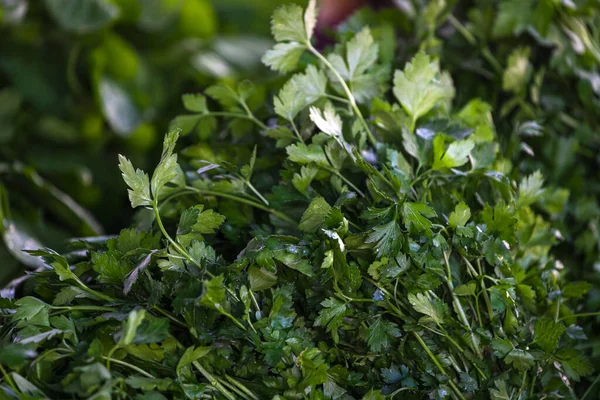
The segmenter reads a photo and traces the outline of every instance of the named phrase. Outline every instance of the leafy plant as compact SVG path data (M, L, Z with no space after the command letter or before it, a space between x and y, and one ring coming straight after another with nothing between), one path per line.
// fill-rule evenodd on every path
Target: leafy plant
M490 114L491 106L476 98L454 108L454 97L462 93L436 59L422 50L392 75L392 59L381 57L379 44L366 26L344 40L329 53L320 52L311 42L317 11L313 0L305 10L295 5L282 6L273 15L272 30L277 43L262 60L280 72L296 72L273 93L273 108L252 102L257 89L249 83L210 86L205 92L220 107L218 112L204 95L184 96L184 105L192 114L176 118L164 141L161 159L151 176L121 155L119 164L133 208L140 208L137 225L108 240L76 240L70 253L60 254L48 249L28 253L43 259L45 267L33 275L16 299L2 299L1 387L8 398L86 397L99 398L335 398L383 399L401 395L410 398L563 398L585 393L592 365L578 346L585 343L584 329L576 324L586 313L580 301L591 285L566 281L555 253L557 221L564 206L544 184L542 173L521 174L508 168ZM178 137L196 129L215 129L226 122L229 141L218 140L190 145L176 155Z

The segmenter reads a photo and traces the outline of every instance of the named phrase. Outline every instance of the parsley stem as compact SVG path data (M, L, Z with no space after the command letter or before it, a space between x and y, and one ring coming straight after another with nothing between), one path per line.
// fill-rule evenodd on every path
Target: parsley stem
M249 180L246 180L245 182L252 192L254 192L259 199L268 206L269 204L268 200L265 199L257 189L253 186Z
M598 374L598 375L596 378L588 388L581 398L581 400L585 400L589 394L590 394L592 389L600 380L600 374Z
M10 376L1 364L0 365L0 373L1 371L4 378L9 385L14 391L16 393L21 393L18 389Z
M229 400L237 400L235 396L226 388L211 374L196 360L192 362L194 366L210 383L213 386L224 396Z
M297 128L296 124L295 124L293 119L290 120L290 121L294 132L300 141L300 142L305 143L304 140L301 135L298 129Z
M232 384L236 386L249 397L254 400L258 400L258 399L254 393L241 383L227 374L225 374L225 379L227 380Z
M215 380L216 378L223 386L232 391L235 395L239 396L244 400L250 400L248 396L247 396L239 389L235 386L229 382L218 376L215 376Z
M108 362L112 362L112 363L127 367L151 379L157 379L157 378L140 368L132 364L120 360L105 356L100 357Z
M571 318L588 317L595 316L599 316L600 314L600 312L591 312L587 313L584 313L567 315L559 318L558 317L557 321L561 321L565 319ZM559 303L558 307L560 305Z
M449 377L448 383L454 391L459 399L466 400L466 399L462 394L451 378L447 373L435 355L434 355L426 344L418 334L414 331L412 331L413 336L415 337L425 351L436 366L442 374Z
M298 223L283 213L271 208L267 207L260 203L224 192L213 191L200 189L189 186L185 189L193 191L198 194L205 195L221 197L226 198L246 204L270 213L291 224L296 225Z
M355 114L358 118L363 126L367 134L368 138L374 148L376 146L377 142L370 129L360 110L352 93L345 81L339 73L331 63L319 51L318 52L308 40L306 43L308 50L318 58L333 74L337 78L341 85Z
M333 100L341 102L346 104L350 104L350 103L347 99L337 96L329 94L325 94L325 97L330 99Z
M173 322L177 325L183 328L188 329L188 326L177 318L167 311L156 305L153 305L151 308L167 318Z
M199 119L207 117L226 117L244 119L251 121L261 128L267 130L267 126L255 117L252 113L248 114L235 113L229 112L207 112L209 113L198 114L194 115Z
M454 287L452 282L452 278L448 255L445 251L443 254L446 266L447 280L447 285L450 290L456 312L458 313L459 318L468 330L470 338L472 348L476 353L479 358L482 358L482 354L478 344L477 338L472 330L461 303L460 300L454 291Z
M328 167L322 167L325 169L329 172L337 176L355 191L362 197L364 198L365 196L364 192L363 192L348 179L345 177L338 171Z

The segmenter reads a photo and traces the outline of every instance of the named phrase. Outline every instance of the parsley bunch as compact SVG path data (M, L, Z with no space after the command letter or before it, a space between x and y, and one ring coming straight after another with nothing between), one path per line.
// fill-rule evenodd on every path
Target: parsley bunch
M475 98L456 110L452 101L459 89L435 59L421 50L400 70L393 71L391 59L380 57L380 44L368 27L340 42L329 54L318 51L311 42L317 13L314 0L306 10L293 4L280 7L273 16L272 32L277 44L262 58L265 64L283 74L295 71L264 106L265 91L245 81L234 87L215 85L200 94L182 97L189 114L177 117L165 138L160 161L151 176L121 156L119 164L133 208L140 208L135 226L110 239L74 241L70 253L60 254L48 249L29 252L44 259L46 268L32 275L15 299L1 299L1 392L6 398L181 399L286 399L489 398L494 399L575 397L587 389L579 380L594 371L578 345L586 338L575 310L590 284L566 281L551 250L557 242L555 219L562 205L548 207L553 192L545 190L543 174L507 175L489 105ZM174 152L180 135L218 130L224 135L208 143L198 143Z

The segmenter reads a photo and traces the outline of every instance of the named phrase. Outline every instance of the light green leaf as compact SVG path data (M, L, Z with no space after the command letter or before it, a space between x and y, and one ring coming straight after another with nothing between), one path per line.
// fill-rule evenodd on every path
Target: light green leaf
M271 22L271 31L274 38L277 42L288 41L302 42L307 39L308 36L303 17L303 11L301 7L295 4L287 4L279 7L274 11ZM309 13L313 14L312 18L316 18L316 14L314 9L314 4L311 4L313 7L309 7ZM314 24L310 15L308 15L309 23Z
M411 304L416 311L422 314L426 315L431 318L432 321L439 325L443 324L445 317L448 313L448 306L442 301L438 299L431 299L425 295L421 293L415 294L409 294L408 299Z
M530 205L534 203L540 199L544 193L544 189L542 187L544 183L543 176L539 170L524 178L519 185L519 189L517 203L517 207L522 207Z
M307 164L314 163L320 166L329 166L325 153L322 147L314 143L309 145L308 146L302 143L291 145L286 148L288 155L289 160L301 164Z
M173 154L176 142L179 136L180 130L178 129L169 132L165 137L163 144L163 149L160 162L159 163L153 174L151 182L151 188L154 198L157 198L160 190L165 185L175 178L177 175L177 154Z
M277 43L272 49L268 50L262 58L262 62L271 69L283 73L289 72L296 68L297 63L307 47L301 43L293 42L287 43Z
M135 337L137 329L141 324L145 317L145 312L144 308L139 310L133 310L130 312L122 330L120 339L118 344L122 346L126 346L132 343Z
M226 218L222 215L215 212L211 209L203 211L199 214L197 218L197 222L192 226L192 231L202 234L212 234L222 225Z
M201 94L183 94L182 97L182 101L184 106L186 110L193 112L202 113L207 113L208 111L206 97Z
M326 134L335 138L339 138L343 140L342 133L342 120L337 114L332 104L328 102L323 112L315 107L310 107L310 118L316 125L320 130Z
M468 157L474 147L474 143L469 139L457 141L450 144L446 150L445 147L445 140L443 135L437 135L434 140L433 146L434 154L434 161L432 167L433 170L441 170L449 168L453 168L461 166L468 162Z
M503 90L515 93L519 93L527 90L528 85L527 85L532 73L532 68L529 62L530 50L528 47L521 47L514 50L508 58L508 65L504 72L503 77L502 88Z
M186 350L180 359L177 365L176 370L178 375L182 369L191 364L195 361L209 354L211 350L211 347L203 347L203 346L195 348L193 346L186 349Z
M405 67L404 71L396 70L394 78L394 86L393 90L394 94L406 112L411 116L414 121L429 112L439 101L445 97L445 90L439 79L439 67L437 63L432 61L428 55L423 52L419 52Z
M301 167L300 174L295 173L292 179L292 184L298 191L306 196L308 195L308 189L312 181L320 170L316 167L311 165L306 165Z
M325 75L313 65L309 65L304 73L295 74L283 87L274 99L275 112L282 117L288 120L293 120L302 109L316 101L325 95L327 80Z
M449 224L454 230L458 227L463 227L468 221L471 216L471 212L469 206L464 202L459 202L455 207L454 211L450 214L449 219Z
M298 227L301 231L312 233L317 231L320 226L324 223L327 216L331 209L331 207L323 197L318 197L313 199L306 210L303 214L300 223Z
M147 206L151 205L152 201L150 193L150 185L148 176L142 169L135 169L130 161L122 155L119 155L119 167L122 173L122 177L129 188L128 191L129 199L133 208L140 206Z

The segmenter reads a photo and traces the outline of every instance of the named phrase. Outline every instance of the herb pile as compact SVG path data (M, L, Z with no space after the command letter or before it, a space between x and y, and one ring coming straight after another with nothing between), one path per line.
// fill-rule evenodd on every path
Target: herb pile
M121 155L119 164L132 206L139 209L135 225L111 239L73 241L70 252L61 255L49 249L30 251L31 256L43 257L47 266L27 280L14 300L1 299L0 358L3 395L8 398L281 399L489 398L494 399L585 397L593 367L579 346L587 340L580 323L588 312L580 301L592 286L587 282L567 280L557 251L567 198L557 188L546 188L541 171L522 173L514 167L498 127L512 124L510 119L494 122L492 106L479 98L467 99L435 58L420 50L399 70L381 48L385 31L366 28L345 36L330 52L320 52L311 43L317 12L313 1L306 10L293 4L280 7L273 16L272 32L277 44L262 57L265 64L284 75L295 71L270 94L246 80L235 86L214 85L201 94L182 97L187 114L177 117L165 138L159 163L150 175ZM208 140L174 151L179 138L193 133ZM525 133L536 129L536 124L518 127Z

